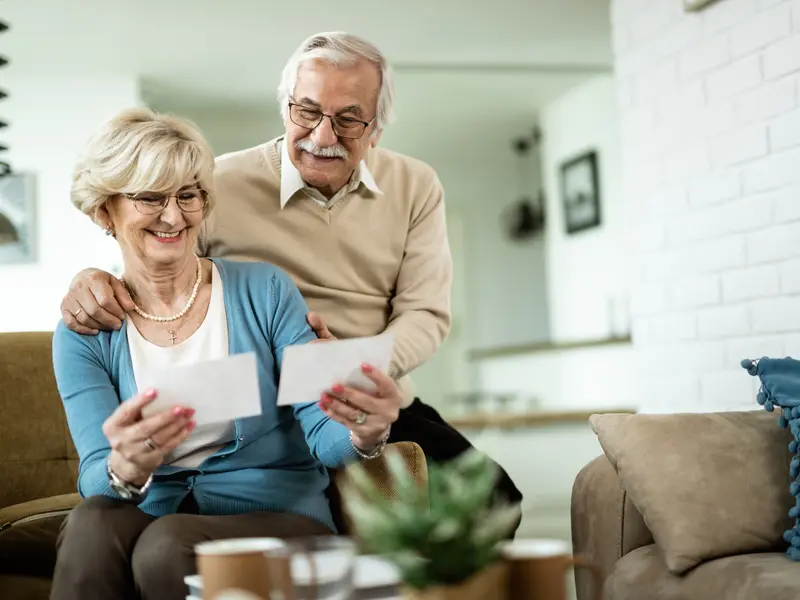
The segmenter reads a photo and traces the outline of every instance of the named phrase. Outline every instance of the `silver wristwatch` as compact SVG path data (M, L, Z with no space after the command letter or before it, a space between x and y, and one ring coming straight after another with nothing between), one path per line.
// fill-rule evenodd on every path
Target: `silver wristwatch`
M121 479L112 469L109 460L106 464L106 469L109 480L110 487L124 500L134 502L141 502L146 496L150 487L153 477L151 473L146 482L141 486L137 486Z

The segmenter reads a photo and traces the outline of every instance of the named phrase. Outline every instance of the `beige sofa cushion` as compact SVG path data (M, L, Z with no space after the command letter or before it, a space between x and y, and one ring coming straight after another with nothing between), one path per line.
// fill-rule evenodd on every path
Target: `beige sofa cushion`
M744 554L712 560L701 565L684 575L678 576L669 572L657 547L652 545L637 549L621 558L606 581L603 597L608 600L797 600L800 593L800 566L791 560L783 553Z
M641 513L664 557L668 569L674 573L682 573L707 559L785 547L782 533L792 525L787 513L794 503L788 491L788 474L790 433L779 427L776 414L761 412L731 412L723 413L653 415L593 415L590 423L632 501Z

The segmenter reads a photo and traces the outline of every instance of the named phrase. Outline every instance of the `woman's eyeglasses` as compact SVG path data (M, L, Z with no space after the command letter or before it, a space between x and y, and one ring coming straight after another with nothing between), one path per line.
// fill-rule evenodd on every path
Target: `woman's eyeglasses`
M157 214L166 208L171 198L175 196L177 204L181 211L189 213L193 212L197 212L204 209L208 201L207 192L201 188L197 187L182 190L174 194L160 194L148 192L143 192L136 194L121 194L125 197L132 201L137 211L143 214Z

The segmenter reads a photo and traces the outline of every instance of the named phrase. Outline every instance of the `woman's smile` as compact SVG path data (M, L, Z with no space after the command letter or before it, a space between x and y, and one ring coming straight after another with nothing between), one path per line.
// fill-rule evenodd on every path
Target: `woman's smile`
M159 243L166 244L173 244L182 241L184 237L185 228L180 230L172 232L168 232L145 230L149 234Z

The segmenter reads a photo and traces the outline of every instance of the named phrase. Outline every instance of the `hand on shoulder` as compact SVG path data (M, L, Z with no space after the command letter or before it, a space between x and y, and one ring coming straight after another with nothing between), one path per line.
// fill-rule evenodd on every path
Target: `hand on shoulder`
M73 279L69 290L62 300L60 307L63 321L70 330L86 335L95 335L101 330L120 329L128 311L133 310L133 301L121 281L109 273L98 269L87 269L82 271Z

